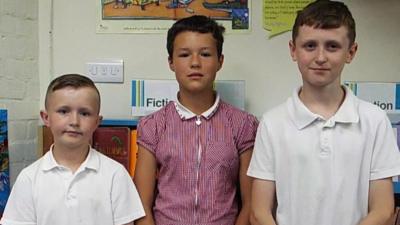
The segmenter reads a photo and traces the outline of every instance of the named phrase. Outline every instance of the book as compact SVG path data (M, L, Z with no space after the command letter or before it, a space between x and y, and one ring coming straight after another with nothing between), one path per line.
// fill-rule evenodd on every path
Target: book
M42 141L42 155L43 155L50 150L51 145L54 143L54 139L52 134L50 128L46 126L42 126L41 132L42 134L41 139L42 137L41 143Z
M93 148L107 156L115 160L120 163L125 167L128 172L130 171L130 144L131 133L129 127L100 127L96 129L93 135L92 144Z
M10 193L10 186L9 169L9 165L8 142L8 133L7 114L7 110L1 109L0 110L0 219L3 213Z
M132 129L131 132L131 143L130 147L131 151L130 160L130 166L129 173L133 179L134 176L135 170L137 160L138 146L136 142L137 140L137 131L136 129Z

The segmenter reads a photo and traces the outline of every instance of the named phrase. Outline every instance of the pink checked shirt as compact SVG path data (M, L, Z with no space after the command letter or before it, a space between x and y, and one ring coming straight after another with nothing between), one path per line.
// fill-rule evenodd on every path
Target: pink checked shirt
M138 144L144 147L153 153L157 161L159 172L155 205L153 210L155 219L157 225L234 225L238 212L237 188L239 184L239 155L246 150L253 147L258 123L255 117L222 101L217 97L216 101L210 109L199 116L196 115L177 102L170 102L162 109L141 119L138 128Z

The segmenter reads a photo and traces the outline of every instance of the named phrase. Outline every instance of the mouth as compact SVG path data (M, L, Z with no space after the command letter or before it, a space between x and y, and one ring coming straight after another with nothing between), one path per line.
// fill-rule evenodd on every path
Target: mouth
M204 76L203 74L199 73L192 73L187 76L190 78L200 78Z
M82 135L82 132L74 131L65 131L62 133L72 136L77 136Z
M315 71L319 71L323 72L324 71L328 71L331 69L327 68L310 68L310 69Z

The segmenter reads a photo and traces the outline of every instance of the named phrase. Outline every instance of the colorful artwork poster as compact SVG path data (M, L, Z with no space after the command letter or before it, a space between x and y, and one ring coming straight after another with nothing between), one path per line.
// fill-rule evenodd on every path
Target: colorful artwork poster
M8 139L7 135L8 131L7 124L7 110L1 109L0 110L0 216L2 215L10 193L9 170L9 166L8 145Z
M248 32L250 28L250 0L98 0L101 5L99 8L97 30L98 33L162 33L167 31L176 20L194 15L204 15L212 18L216 20L226 28L227 32Z

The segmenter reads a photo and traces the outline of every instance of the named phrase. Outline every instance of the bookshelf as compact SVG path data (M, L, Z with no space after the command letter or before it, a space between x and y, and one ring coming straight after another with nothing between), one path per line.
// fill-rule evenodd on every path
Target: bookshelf
M103 119L101 122L100 126L123 126L132 127L136 127L138 123L138 120L136 119Z
M99 128L94 133L92 141L92 146L97 150L119 162L128 170L129 174L133 177L137 156L137 146L136 141L137 133L136 128L138 123L138 119L103 119L100 124ZM39 149L39 155L44 155L49 150L51 145L53 142L53 137L50 129L45 126L41 126L40 132Z

